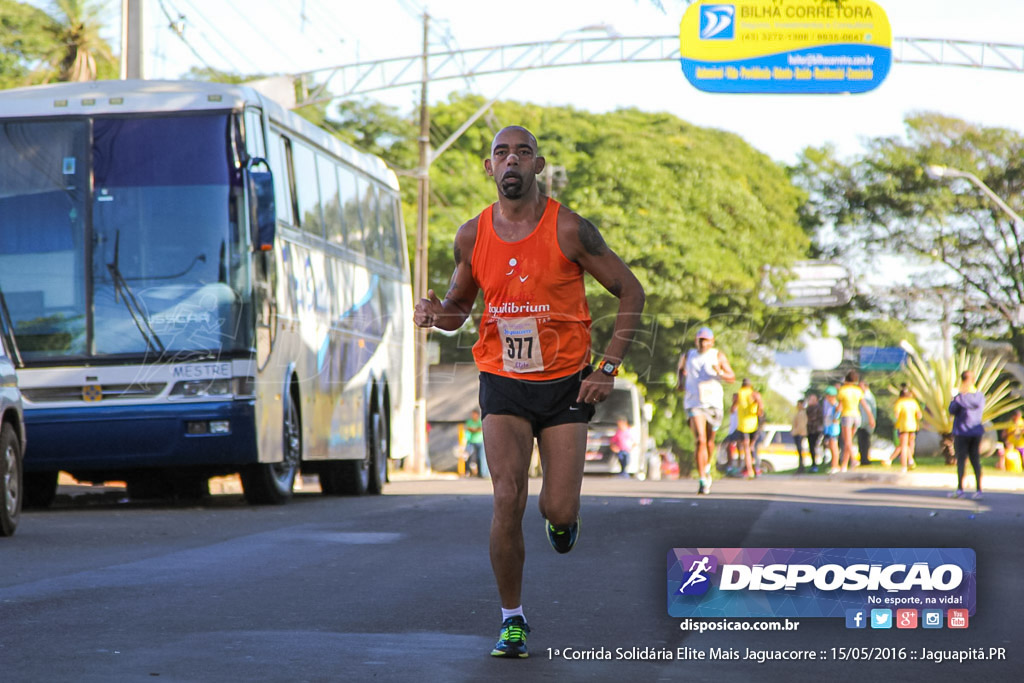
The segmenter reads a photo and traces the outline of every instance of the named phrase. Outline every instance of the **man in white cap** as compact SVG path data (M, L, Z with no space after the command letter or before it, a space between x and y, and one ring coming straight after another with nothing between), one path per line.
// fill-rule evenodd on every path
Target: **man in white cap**
M687 350L679 359L677 388L685 390L684 406L695 440L695 456L700 479L698 494L709 494L711 486L711 471L710 464L714 459L715 434L723 419L723 392L722 382L735 382L735 375L724 353L714 347L714 335L709 327L701 326L696 333L695 348Z

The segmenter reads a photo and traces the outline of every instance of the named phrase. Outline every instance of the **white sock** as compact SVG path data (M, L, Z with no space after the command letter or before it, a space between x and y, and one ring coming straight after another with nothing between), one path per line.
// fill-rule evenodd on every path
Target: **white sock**
M512 609L507 609L502 607L502 622L513 616L520 616L524 622L526 621L522 606L522 605Z

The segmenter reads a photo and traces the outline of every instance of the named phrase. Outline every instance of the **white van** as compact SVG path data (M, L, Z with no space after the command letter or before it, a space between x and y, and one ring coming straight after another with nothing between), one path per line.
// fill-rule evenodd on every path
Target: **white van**
M612 392L606 400L596 405L596 413L589 424L588 437L584 473L621 474L622 470L619 460L612 452L610 443L619 419L626 419L633 433L633 444L626 466L625 473L644 480L647 475L647 446L649 438L648 427L653 407L645 403L638 387L628 379L615 377Z

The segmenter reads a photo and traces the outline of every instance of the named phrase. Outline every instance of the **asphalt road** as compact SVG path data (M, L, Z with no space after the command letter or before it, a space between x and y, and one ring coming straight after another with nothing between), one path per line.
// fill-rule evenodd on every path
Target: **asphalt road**
M306 492L284 507L248 507L238 495L217 495L201 506L124 503L117 492L97 495L66 487L53 510L25 512L16 535L0 541L0 681L217 681L675 681L868 681L1017 681L1024 673L1022 547L1022 494L992 492L981 502L946 499L944 490L893 488L865 482L842 483L782 477L717 482L713 496L696 497L694 482L642 482L590 476L585 480L582 537L572 554L559 556L548 547L533 497L527 512L525 611L532 628L529 660L495 660L487 655L499 632L500 615L486 549L490 512L489 482L477 480L397 481L380 497L334 499ZM978 609L967 630L849 631L842 619L803 619L795 632L685 632L665 608L666 555L672 547L934 547L974 547L978 561ZM959 651L1005 647L1007 660L934 663L930 661L782 661L678 659L677 654L732 647L738 651L823 651L860 646ZM563 658L567 648L572 657L608 652L673 653L673 660Z

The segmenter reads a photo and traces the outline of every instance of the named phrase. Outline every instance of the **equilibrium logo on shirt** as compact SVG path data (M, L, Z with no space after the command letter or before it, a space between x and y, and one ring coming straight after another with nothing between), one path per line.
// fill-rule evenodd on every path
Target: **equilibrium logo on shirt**
M973 549L901 548L674 548L668 554L667 590L668 612L673 617L849 617L853 610L862 611L866 618L874 610L957 608L973 616L976 604L976 557ZM876 629L882 624L868 624Z

